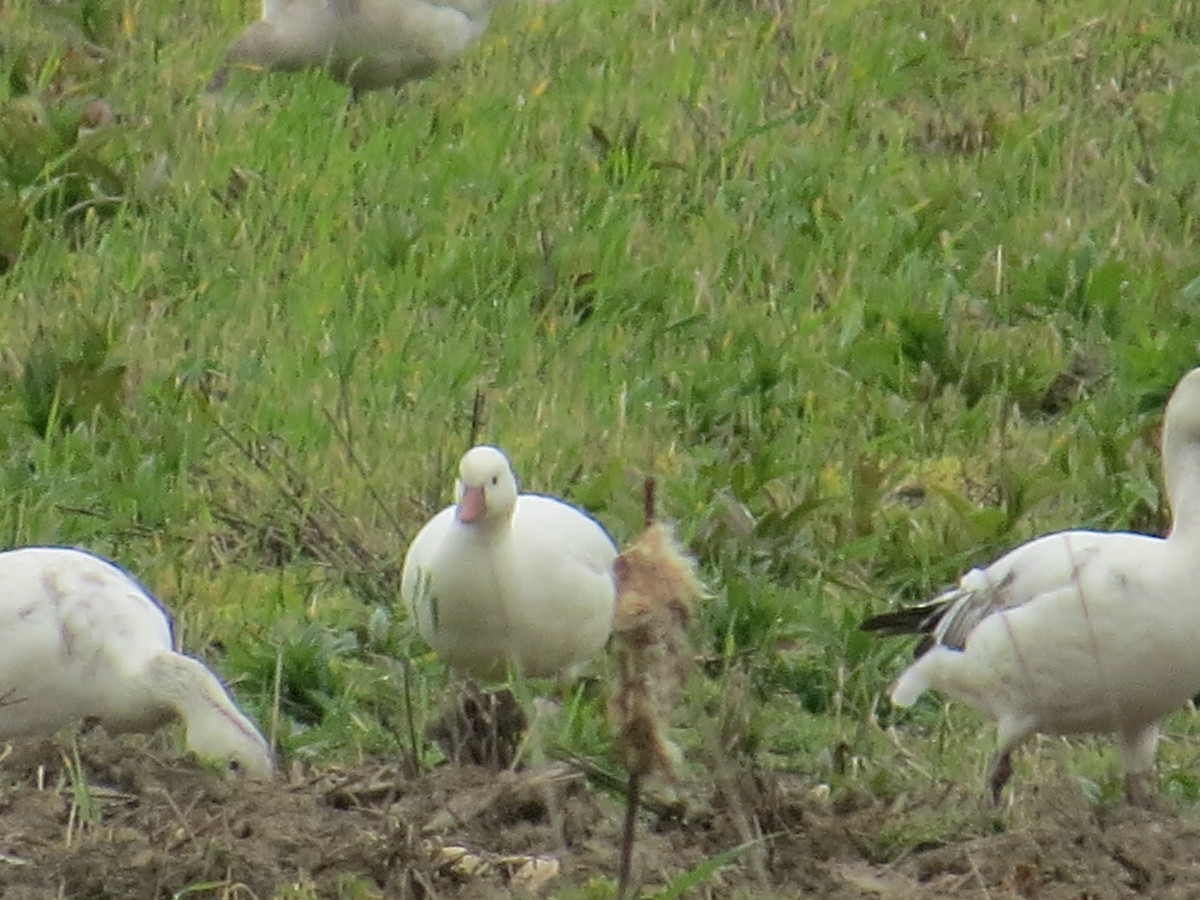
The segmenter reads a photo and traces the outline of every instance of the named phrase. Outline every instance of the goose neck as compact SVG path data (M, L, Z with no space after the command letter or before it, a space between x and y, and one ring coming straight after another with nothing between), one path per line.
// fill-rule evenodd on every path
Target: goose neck
M1174 446L1169 439L1166 444L1164 468L1166 488L1172 512L1172 534L1200 534L1200 450L1192 443L1182 447Z
M474 535L479 540L489 542L495 541L512 528L512 516L491 515L483 518L469 525L465 526L470 534Z
M203 663L181 654L163 653L147 665L144 672L149 690L163 705L173 709L184 724L189 748L203 757L232 759L241 764L252 777L269 777L273 769L270 752L264 740L255 727L234 704L214 674Z

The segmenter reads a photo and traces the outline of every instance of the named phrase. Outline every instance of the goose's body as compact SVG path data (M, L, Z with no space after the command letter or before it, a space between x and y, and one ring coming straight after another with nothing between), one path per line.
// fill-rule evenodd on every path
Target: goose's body
M1126 533L1071 531L1044 536L1019 547L986 568L969 571L957 586L923 607L874 617L863 627L888 633L927 632L916 659L892 686L891 697L899 705L911 705L928 689L936 690L991 715L998 723L998 748L988 776L996 800L1011 774L1011 751L1032 734L1116 733L1123 753L1128 798L1134 803L1147 803L1159 721L1200 691L1200 654L1195 647L1200 630L1200 368L1181 379L1167 407L1163 437L1163 461L1175 522L1167 539Z
M136 580L118 566L83 551L64 548L34 547L0 552L0 739L51 734L65 726L84 721L96 722L112 733L153 730L177 717L184 722L189 746L201 756L226 760L253 777L269 777L273 769L271 754L261 734L233 702L215 675L203 663L174 651L171 622L166 612Z
M615 599L613 564L619 551L609 534L589 515L559 499L533 494L519 494L509 459L495 447L475 447L462 458L456 504L442 510L421 529L407 551L400 590L420 633L451 668L482 678L501 678L509 668L528 677L552 677L582 664L602 648L610 633Z
M226 65L253 65L284 72L327 66L333 76L359 92L400 85L411 80L425 77L463 54L487 29L496 0L290 0L265 0L262 20L249 26L227 51Z

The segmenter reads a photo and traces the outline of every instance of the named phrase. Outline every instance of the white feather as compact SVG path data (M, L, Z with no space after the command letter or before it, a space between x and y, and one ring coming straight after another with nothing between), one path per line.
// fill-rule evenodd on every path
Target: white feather
M1128 775L1139 776L1150 770L1159 721L1200 691L1200 660L1195 636L1200 633L1200 372L1197 368L1181 379L1167 407L1163 436L1163 461L1174 518L1172 531L1166 539L1128 533L1069 531L1041 537L1016 549L989 566L965 573L957 588L934 600L923 625L935 621L933 644L895 681L890 694L897 705L912 705L925 690L933 689L991 715L999 724L998 760L1032 733L1114 732L1120 740Z
M226 759L254 777L269 777L273 769L270 751L258 730L233 702L215 675L203 663L175 651L169 615L132 576L113 564L88 553L68 548L34 547L0 552L0 739L49 734L82 720L96 721L111 732L150 731L177 717L185 724L189 746L202 756Z
M509 666L524 675L538 677L557 675L585 662L604 646L611 629L615 597L613 566L618 550L608 533L586 513L556 498L519 493L509 459L495 447L476 447L463 456L457 488L458 504L443 509L423 527L411 544L404 563L401 592L420 633L452 668L484 678L502 677ZM468 489L483 490L482 517L466 523L459 519Z
M227 65L247 64L282 71L327 67L334 77L351 85L356 91L373 90L424 77L463 54L487 29L496 0L284 0L264 0L262 21L250 25L231 46L226 56Z

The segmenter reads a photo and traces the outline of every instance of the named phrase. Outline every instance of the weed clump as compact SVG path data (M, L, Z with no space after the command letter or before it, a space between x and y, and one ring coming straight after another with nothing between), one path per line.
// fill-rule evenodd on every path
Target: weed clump
M61 239L74 249L86 233L85 224L111 220L122 206L149 198L166 184L169 161L165 153L147 142L137 116L119 112L106 99L115 83L113 67L123 29L115 5L86 1L77 9L46 18L58 27L34 29L0 51L0 276L13 268L36 240Z
M619 871L619 897L628 895L635 825L642 778L657 774L672 777L678 752L668 736L670 712L686 678L691 658L688 636L692 604L704 593L692 559L682 551L669 527L654 521L654 480L646 480L646 529L616 560L617 597L612 642L618 667L616 688L608 709L615 728L614 754L629 774L625 825Z

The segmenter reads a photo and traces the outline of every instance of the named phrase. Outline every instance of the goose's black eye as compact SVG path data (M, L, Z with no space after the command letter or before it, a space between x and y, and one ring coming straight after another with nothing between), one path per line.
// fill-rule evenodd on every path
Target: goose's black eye
M498 476L493 476L491 479L491 484L494 486L498 485Z

